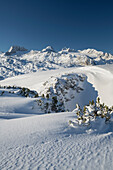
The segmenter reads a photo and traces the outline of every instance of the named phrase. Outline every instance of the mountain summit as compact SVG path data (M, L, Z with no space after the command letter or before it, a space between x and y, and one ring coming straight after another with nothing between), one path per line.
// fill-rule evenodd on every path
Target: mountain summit
M9 55L16 53L17 52L23 52L28 50L23 47L17 46L11 46L9 50L4 54Z
M48 46L41 51L43 52L55 52L55 51L52 46Z

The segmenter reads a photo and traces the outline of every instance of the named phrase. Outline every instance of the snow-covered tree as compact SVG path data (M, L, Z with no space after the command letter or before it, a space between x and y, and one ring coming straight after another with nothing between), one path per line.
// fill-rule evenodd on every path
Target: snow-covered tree
M110 108L106 105L100 103L100 99L98 96L95 104L94 100L90 101L89 104L89 105L84 106L82 110L78 104L76 104L76 108L72 111L76 113L76 123L77 121L79 125L83 124L84 125L88 125L93 121L94 121L99 118L101 118L105 120L105 123L109 121L111 118L113 114L113 106Z

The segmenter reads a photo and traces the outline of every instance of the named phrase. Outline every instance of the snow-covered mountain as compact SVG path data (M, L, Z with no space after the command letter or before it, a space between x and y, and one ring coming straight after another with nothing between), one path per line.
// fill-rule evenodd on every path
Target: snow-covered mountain
M5 53L5 55L9 55L19 52L23 52L28 50L23 47L17 46L11 46L9 50Z
M60 51L56 52L53 47L49 46L40 51L33 50L29 51L23 47L13 46L5 53L0 51L0 169L6 170L7 169L15 170L28 169L52 169L57 170L61 169L94 170L106 169L113 170L113 88L113 55L106 53L92 49L78 50L78 51L68 48L64 48ZM95 103L97 101L96 105L90 103ZM93 100L93 102L88 103Z
M111 54L102 52L103 51L98 51L93 49L79 50L77 51L73 49L68 48L64 48L60 51L56 52L53 48L54 47L49 46L45 48L40 51L34 50L29 51L23 47L15 46L11 46L9 50L5 53L0 53L0 79L5 79L3 78L11 77L17 75L22 74L39 71L40 70L48 70L62 68L66 68L79 66L96 65L100 65L113 63L113 57Z

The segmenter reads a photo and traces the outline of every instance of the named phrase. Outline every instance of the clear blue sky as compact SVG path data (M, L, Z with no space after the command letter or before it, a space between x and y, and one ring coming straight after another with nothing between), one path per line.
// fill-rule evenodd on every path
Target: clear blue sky
M29 49L38 49L40 50L46 46L50 45L54 47L54 49L58 50L64 47L70 47L75 49L94 48L98 50L102 50L104 51L113 53L113 1L105 0L101 1L93 0L0 0L0 51L6 51L12 45L18 45L23 46Z

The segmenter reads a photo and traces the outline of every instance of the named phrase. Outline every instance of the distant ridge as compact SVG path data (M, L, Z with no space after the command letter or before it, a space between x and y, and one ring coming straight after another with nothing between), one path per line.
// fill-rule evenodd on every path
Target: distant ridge
M30 51L23 47L19 46L11 46L9 50L6 53L2 52L0 54L0 79L5 79L3 78L11 77L16 75L29 73L31 72L35 72L41 70L47 70L63 68L66 67L64 68L83 66L95 65L112 64L113 62L113 55L112 55L109 53L105 53L101 51L97 51L96 49L90 49L90 48L82 50L77 50L69 48L64 48L60 51L56 52L52 46L48 46L40 51L38 50L32 50Z

